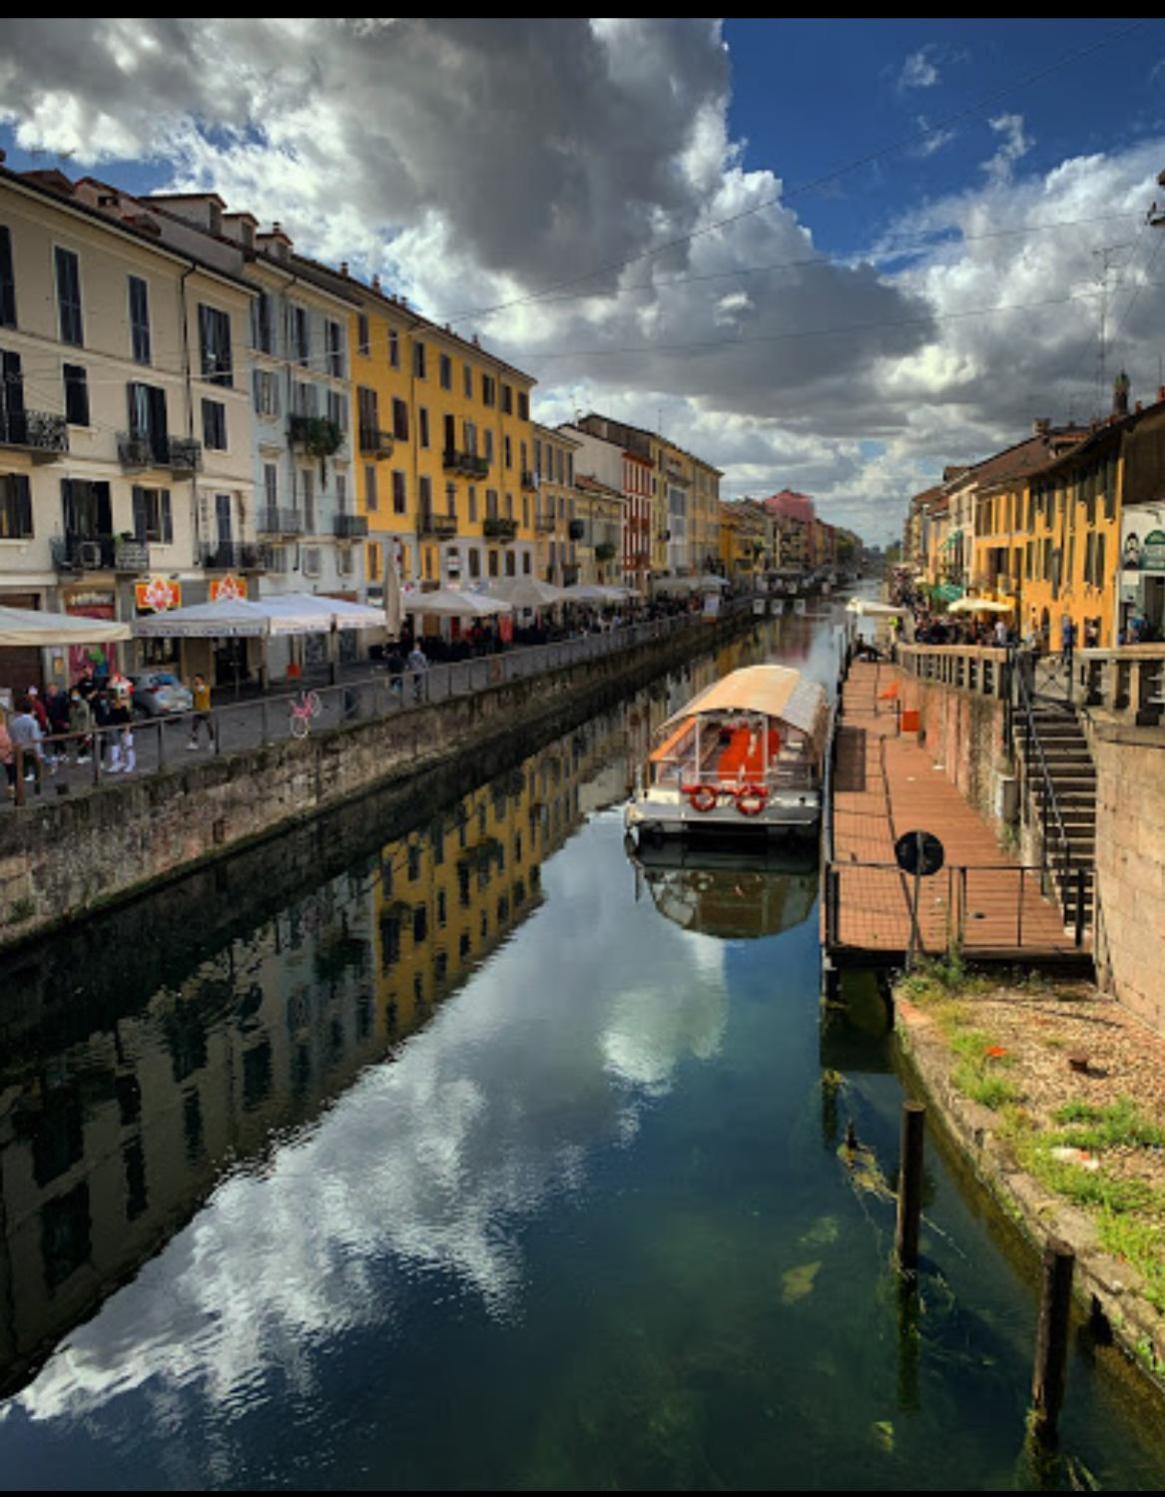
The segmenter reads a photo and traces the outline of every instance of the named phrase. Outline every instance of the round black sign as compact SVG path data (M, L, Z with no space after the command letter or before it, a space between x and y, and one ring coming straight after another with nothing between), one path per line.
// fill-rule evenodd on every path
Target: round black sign
M898 838L895 845L896 862L903 871L921 876L929 876L938 872L944 864L944 848L938 838L928 832L911 831Z

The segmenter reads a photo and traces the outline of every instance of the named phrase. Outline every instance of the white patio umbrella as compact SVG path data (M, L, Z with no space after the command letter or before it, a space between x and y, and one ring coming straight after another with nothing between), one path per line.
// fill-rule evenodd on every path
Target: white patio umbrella
M859 598L851 598L846 605L846 611L861 616L899 615L903 613L902 608L875 600Z
M1001 613L1011 613L1015 606L1014 601L1003 601L963 597L952 602L948 607L948 613L974 612Z
M119 642L132 638L129 623L5 606L0 606L0 646L16 647Z
M728 585L726 579L714 574L704 574L697 579L699 587L705 590L718 590L726 588Z
M344 600L303 593L272 594L259 600L257 605L271 616L271 634L277 635L326 632L333 628L346 630L385 627L385 614L381 609Z
M404 594L402 605L404 613L425 614L447 617L483 617L513 612L513 604L500 599L469 591L455 591L450 588L425 592L419 591Z
M573 584L563 590L563 601L573 603L596 603L604 605L615 600L608 589L599 585L585 584Z
M508 602L516 608L543 608L555 605L567 599L566 590L536 578L523 576L519 578L503 580L493 584L490 595Z
M167 611L133 621L133 635L140 637L220 638L269 636L271 629L271 616L260 605L245 599L223 599Z

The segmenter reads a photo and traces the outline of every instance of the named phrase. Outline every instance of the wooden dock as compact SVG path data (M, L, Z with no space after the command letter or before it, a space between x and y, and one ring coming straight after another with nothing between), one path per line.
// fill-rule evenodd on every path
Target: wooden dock
M926 831L943 843L945 858L941 871L920 881L916 949L931 957L944 954L953 942L976 961L1092 969L1088 938L1078 945L1074 931L1065 927L1060 906L1041 892L1041 871L1002 849L992 828L969 804L913 733L900 731L900 703L909 703L909 679L891 665L854 661L840 691L823 861L822 942L832 967L902 965L911 946L914 879L896 866L895 843L905 832Z

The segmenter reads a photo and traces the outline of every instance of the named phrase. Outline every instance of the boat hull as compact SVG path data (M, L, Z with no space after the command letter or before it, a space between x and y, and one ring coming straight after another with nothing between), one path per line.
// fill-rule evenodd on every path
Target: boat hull
M737 809L734 800L727 798L710 811L698 812L684 795L666 796L649 793L639 795L629 803L625 815L626 829L641 837L713 837L721 840L788 839L799 841L815 838L819 829L821 816L820 797L816 791L804 791L772 794L759 814L746 816Z

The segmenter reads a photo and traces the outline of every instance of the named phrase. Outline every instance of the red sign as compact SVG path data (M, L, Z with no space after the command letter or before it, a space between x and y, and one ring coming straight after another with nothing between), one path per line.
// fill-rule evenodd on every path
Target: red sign
M142 611L164 612L181 606L181 584L156 575L145 582L135 583L135 599L137 610Z
M210 601L232 601L240 599L246 599L248 595L248 584L246 579L229 574L219 580L212 580L209 585Z

